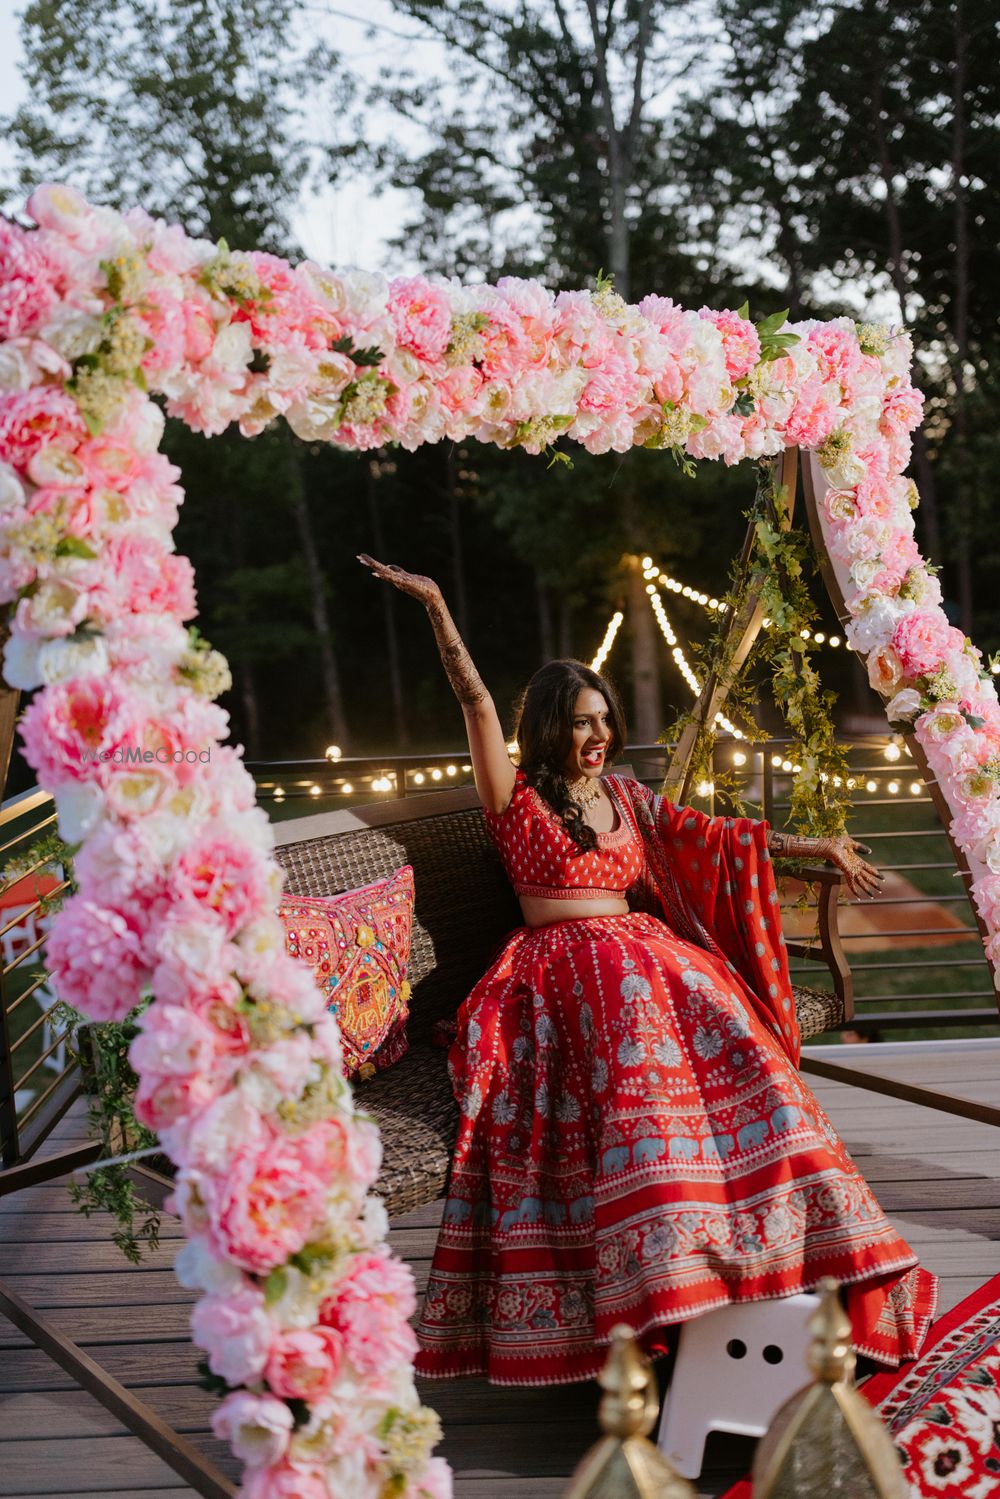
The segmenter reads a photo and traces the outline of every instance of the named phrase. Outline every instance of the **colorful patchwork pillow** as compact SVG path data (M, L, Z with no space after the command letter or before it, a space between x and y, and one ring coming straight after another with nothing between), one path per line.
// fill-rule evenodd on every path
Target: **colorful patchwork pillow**
M285 897L277 911L285 927L287 952L310 964L341 1029L346 1075L364 1079L398 1061L409 1047L406 1026L409 1009L410 985L405 978L410 951L414 897L413 869L407 864L390 877L357 890L329 897Z

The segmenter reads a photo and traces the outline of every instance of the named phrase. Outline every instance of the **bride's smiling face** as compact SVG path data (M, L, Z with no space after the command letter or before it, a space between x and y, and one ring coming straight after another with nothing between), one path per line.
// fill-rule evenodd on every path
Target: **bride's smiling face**
M582 777L599 777L604 767L605 755L613 733L608 705L603 695L594 689L584 688L575 700L572 727L572 745L563 766L564 773L571 782Z

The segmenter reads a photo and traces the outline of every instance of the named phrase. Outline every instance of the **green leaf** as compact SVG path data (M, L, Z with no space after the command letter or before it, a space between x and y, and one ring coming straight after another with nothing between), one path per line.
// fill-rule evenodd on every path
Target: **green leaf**
M72 536L62 537L55 547L55 556L60 557L72 556L92 560L98 555L87 543L80 538Z
M759 335L763 338L775 334L787 320L789 315L789 308L782 311L774 313L760 320L756 325Z
M207 1359L202 1359L197 1366L199 1377L198 1383L200 1387L213 1394L226 1394L232 1388L225 1379L211 1371Z
M747 299L736 312L736 316L744 320L749 320L749 314L750 310L749 306L749 302Z
M280 1299L284 1293L287 1285L287 1274L283 1267L274 1267L265 1279L263 1285L265 1300L268 1305L272 1305Z

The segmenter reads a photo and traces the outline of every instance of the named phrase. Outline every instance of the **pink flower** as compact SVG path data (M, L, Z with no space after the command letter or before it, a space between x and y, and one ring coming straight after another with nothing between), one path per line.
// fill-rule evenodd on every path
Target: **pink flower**
M75 401L62 390L44 385L21 392L0 392L0 460L25 471L32 458L46 445L54 441L73 449L86 434L86 429Z
M356 1256L349 1272L337 1284L320 1309L321 1323L339 1330L343 1337L345 1354L360 1373L382 1374L394 1364L411 1360L416 1350L416 1340L407 1320L416 1309L412 1275L408 1267L386 1254L366 1253Z
M293 1426L293 1417L288 1405L268 1394L258 1395L246 1390L240 1390L228 1395L212 1414L211 1425L215 1436L230 1443L235 1456L252 1468L274 1465L284 1456Z
M839 411L839 394L834 386L823 383L818 377L813 377L800 384L795 403L785 423L784 438L786 445L795 445L810 449L818 449L831 433L837 422Z
M111 680L91 676L53 685L32 701L22 717L21 732L25 757L47 789L56 789L69 781L99 781L108 756L138 737L139 722L137 705L124 695Z
M411 1477L401 1499L452 1499L453 1491L452 1471L445 1459L438 1457L429 1457L420 1475Z
M192 618L197 613L193 567L187 558L170 553L153 536L131 533L113 536L107 548L105 565L110 594L116 605L112 612L169 614L183 621Z
M901 664L904 676L911 681L929 675L947 661L949 653L963 651L965 638L961 631L950 625L942 612L927 610L915 610L898 622L893 633L892 642Z
M139 1020L140 1033L130 1044L129 1059L138 1074L153 1073L184 1076L210 1069L215 1054L214 1035L210 1027L188 1009L177 1005L159 1004L150 1007Z
M395 330L397 344L427 362L437 361L444 353L450 340L451 315L449 304L443 291L420 277L412 278L397 278L390 283L388 304Z
M847 394L864 361L854 327L841 327L821 322L812 328L806 338L806 346L815 359L818 371L823 381L838 382L843 393Z
M5 220L0 220L0 340L12 339L28 332L46 319L56 297L56 273L42 251L35 234Z
M317 1140L317 1126L307 1134L291 1139L275 1135L260 1146L239 1151L224 1177L210 1180L207 1200L212 1240L219 1252L254 1273L266 1273L302 1248L318 1222L332 1174Z
M225 1077L220 1074L213 1077L196 1073L184 1076L146 1072L140 1078L136 1089L134 1105L136 1117L149 1128L161 1135L175 1158L181 1141L167 1141L167 1133L178 1123L186 1124L192 1117L196 1117L214 1101L225 1084Z
M895 437L909 433L919 426L922 416L924 400L922 393L911 387L890 392L884 399L881 419L879 426L881 432L886 436Z
M712 323L722 335L727 373L732 382L741 379L756 365L760 357L760 338L754 325L733 311L714 311L704 306L699 312L699 317Z
M342 1339L335 1330L326 1327L299 1329L281 1333L272 1345L264 1376L273 1393L287 1399L299 1399L313 1402L329 1394L339 1373L342 1356Z
M204 1296L193 1308L191 1316L192 1337L195 1343L206 1351L210 1370L233 1385L255 1382L262 1374L277 1330L267 1311L263 1292L246 1283L232 1291Z
M140 933L135 923L121 912L98 904L75 894L69 897L56 919L46 947L46 964L59 998L96 1021L121 1021L138 1003L149 976Z
M178 861L173 871L174 889L178 899L209 910L221 919L230 935L235 933L257 912L264 907L268 892L267 871L263 859L240 840L219 829L195 840Z
M330 1499L330 1491L319 1469L309 1469L296 1465L283 1463L277 1466L254 1469L245 1476L240 1488L241 1499Z

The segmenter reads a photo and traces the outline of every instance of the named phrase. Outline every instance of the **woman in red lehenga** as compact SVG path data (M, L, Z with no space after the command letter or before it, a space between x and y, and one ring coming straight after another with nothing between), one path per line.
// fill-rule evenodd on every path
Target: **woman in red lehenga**
M889 1366L916 1356L934 1314L937 1283L891 1226L797 1069L799 1042L770 854L776 852L824 857L840 865L853 892L871 895L879 878L850 838L815 840L774 833L765 822L711 816L670 805L632 779L601 773L625 741L621 709L611 684L577 661L554 661L535 674L523 697L517 733L520 769L508 757L501 723L433 581L361 557L374 573L426 604L448 675L464 710L477 786L491 833L525 916L462 1007L449 1063L461 1114L449 1191L419 1328L418 1373L431 1377L485 1374L498 1385L539 1385L588 1379L600 1369L613 1325L629 1322L651 1355L666 1352L669 1327L727 1303L791 1296L832 1275L844 1286L857 1351Z

